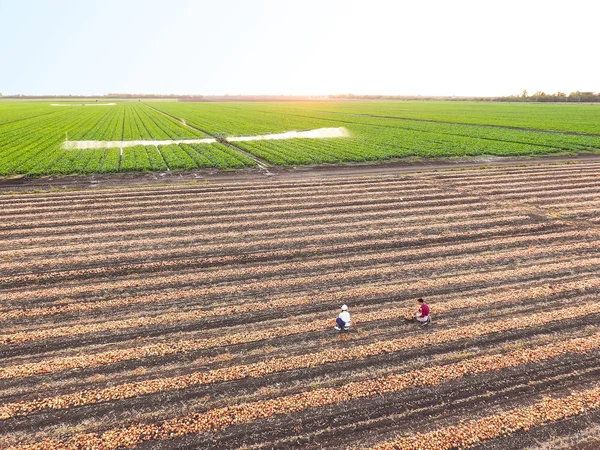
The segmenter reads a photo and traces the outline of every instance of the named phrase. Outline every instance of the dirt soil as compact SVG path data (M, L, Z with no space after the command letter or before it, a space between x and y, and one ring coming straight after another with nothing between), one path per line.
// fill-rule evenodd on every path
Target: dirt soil
M337 165L301 166L289 168L285 167L271 167L267 169L251 168L228 171L213 169L202 169L190 171L142 173L131 173L61 176L29 177L24 176L0 177L0 192L63 189L108 188L132 186L161 185L171 185L206 182L265 181L265 177L277 180L299 180L326 177L405 174L433 170L449 170L476 169L482 167L531 166L550 163L574 163L578 161L600 161L600 154L582 154L570 156L516 157L488 157L484 156L465 159L429 159L399 160L390 162L364 163Z
M539 403L546 397L556 398L600 390L600 157L494 159L286 168L53 178L17 178L1 180L0 220L0 448L21 448L118 450L128 442L137 449L269 449L368 448L419 432L439 430ZM580 450L594 450L600 407L585 403L570 416L499 436L482 436L478 449L546 449L560 441ZM434 324L424 327L404 320L416 309L419 296L430 304ZM332 326L342 304L349 304L353 322L350 332L338 334Z

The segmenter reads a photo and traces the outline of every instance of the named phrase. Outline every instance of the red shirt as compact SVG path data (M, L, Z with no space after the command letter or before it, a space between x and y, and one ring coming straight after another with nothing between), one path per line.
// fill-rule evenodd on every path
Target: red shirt
M419 311L420 311L420 315L421 317L425 317L429 315L429 307L427 304L423 303L420 308Z

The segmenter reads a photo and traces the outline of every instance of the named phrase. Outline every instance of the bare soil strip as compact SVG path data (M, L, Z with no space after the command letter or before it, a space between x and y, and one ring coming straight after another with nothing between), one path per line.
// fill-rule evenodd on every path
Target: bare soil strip
M8 334L0 334L0 342L8 342L12 344L62 336L73 336L78 334L145 326L162 323L190 321L205 317L225 316L249 311L272 310L278 307L288 307L315 303L313 297L297 298L282 300L275 300L270 302L248 303L241 305L214 309L182 312L169 312L165 315L115 321L107 320L95 325L85 324L62 327L53 327L49 329L37 329L33 331ZM553 254L565 256L570 256L570 251L578 252L586 248L598 248L597 243L583 243L548 248L544 247L540 249L531 248L527 253L518 252L516 256L538 256L542 254ZM478 256L443 262L450 262L454 265L465 260L470 266L496 263L493 258ZM21 311L23 317L34 317L35 312L41 316L44 312L54 314L59 312L55 309L40 309L36 310L26 309ZM428 268L428 264L418 263L414 268L404 265L403 271L418 270L424 270ZM387 272L385 268L370 267L369 271L374 271L379 274ZM17 317L17 313L5 316L0 312L0 318L6 319ZM499 252L495 254L497 259L505 260L506 256ZM435 261L429 265L441 269L439 262ZM369 272L363 272L357 277L364 278ZM65 307L66 311L72 312L77 309ZM315 276L312 280L319 281L321 277ZM79 303L74 306L84 310ZM130 298L127 302L136 301ZM536 265L540 264L539 260Z
M141 183L147 176L99 177L104 189L1 195L0 318L0 416L5 432L0 435L0 447L47 449L186 448L339 448L354 445L411 448L431 441L432 449L489 444L491 449L517 448L530 429L541 442L550 442L541 425L547 424L572 437L581 429L581 416L597 417L595 381L600 373L599 304L600 165L597 158L557 165L537 161L526 165L439 172L430 167L368 166L325 169L275 170L268 180L251 171L208 176L207 172L183 173L177 186L118 187L106 181ZM431 304L434 322L429 328L403 322L421 295ZM342 302L350 305L354 323L350 333L335 334L332 321ZM181 185L201 173L212 182ZM82 177L60 182L67 186L82 186ZM11 186L32 186L28 180L14 182ZM538 421L513 424L533 415Z

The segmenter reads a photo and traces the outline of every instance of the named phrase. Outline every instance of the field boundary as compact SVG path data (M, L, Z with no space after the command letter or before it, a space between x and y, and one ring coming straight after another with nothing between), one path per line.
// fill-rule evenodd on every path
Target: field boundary
M499 168L569 165L592 163L600 163L600 154L591 153L563 156L509 157L488 157L432 159L408 158L389 161L294 167L268 167L273 180L282 181L297 181L344 176L409 175L424 172L435 172L492 169ZM0 194L21 192L21 193L71 189L72 190L107 188L137 188L148 186L195 184L199 182L264 182L266 173L263 169L247 168L227 171L211 168L173 172L131 173L113 173L85 175L30 177L23 175L0 177Z

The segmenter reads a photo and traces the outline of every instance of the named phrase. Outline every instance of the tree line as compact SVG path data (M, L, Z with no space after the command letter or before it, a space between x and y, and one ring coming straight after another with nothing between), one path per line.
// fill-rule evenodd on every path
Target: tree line
M560 91L552 94L547 94L542 91L538 91L531 95L524 89L520 95L501 97L494 99L498 101L535 102L558 102L571 103L594 102L600 102L600 93L575 91L568 94L561 92Z

